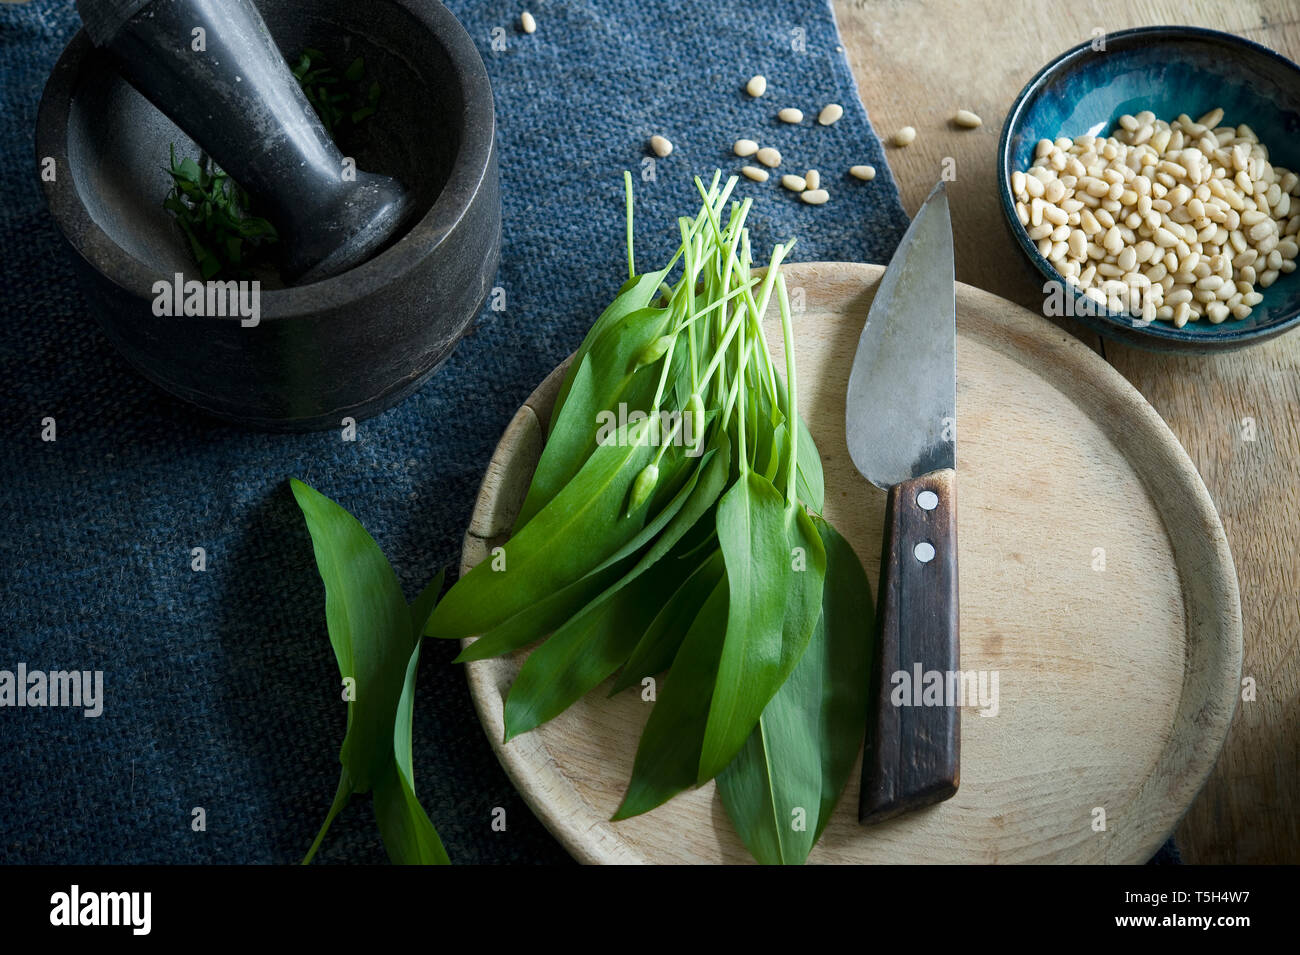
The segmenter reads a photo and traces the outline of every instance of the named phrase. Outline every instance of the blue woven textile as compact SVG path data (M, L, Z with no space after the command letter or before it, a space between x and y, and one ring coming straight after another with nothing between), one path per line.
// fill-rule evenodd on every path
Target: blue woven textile
M40 194L32 151L37 106L46 75L79 24L68 0L40 0L0 9L0 262L4 270L0 365L4 444L0 465L0 668L103 670L105 701L98 719L70 709L0 709L0 863L293 862L308 848L333 796L345 719L310 542L286 482L296 475L350 508L379 541L411 597L444 565L454 566L477 488L495 443L522 399L577 342L624 277L622 169L638 172L638 262L651 267L674 247L675 219L697 205L689 176L739 168L730 145L741 134L781 147L790 169L820 168L835 198L813 209L778 188L741 181L739 194L763 197L750 218L757 250L797 235L794 259L888 260L907 219L857 96L827 3L766 0L761 9L717 3L538 2L539 32L527 37L515 27L518 3L460 1L448 4L478 44L496 89L505 233L498 285L506 290L506 311L487 312L438 375L402 405L360 425L355 444L332 432L295 436L253 433L215 422L146 384L111 348L84 305ZM453 646L433 643L424 651L416 708L415 766L420 794L456 862L559 862L568 858L514 792L477 722ZM367 798L360 798L339 818L318 857L321 862L377 862L385 858ZM797 104L810 114L833 100L847 108L836 127L784 128L771 115L779 105ZM646 141L656 131L670 136L677 151L657 164L655 182L639 181ZM740 88L751 71L768 75L771 93L755 103ZM843 178L845 169L865 161L881 171L870 185ZM207 572L191 571L190 549L207 549ZM41 420L57 420L57 442L40 440ZM190 827L195 806L206 811L206 832ZM495 807L506 808L506 832L491 827ZM505 27L507 50L491 49L496 27Z

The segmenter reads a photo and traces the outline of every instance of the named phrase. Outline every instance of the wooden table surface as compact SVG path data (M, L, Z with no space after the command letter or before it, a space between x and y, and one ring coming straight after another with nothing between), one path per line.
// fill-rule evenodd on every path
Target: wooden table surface
M1184 861L1199 863L1300 863L1300 530L1300 331L1235 353L1209 357L1170 357L1134 350L1065 324L1131 381L1165 419L1197 467L1221 514L1238 572L1244 623L1243 677L1254 680L1255 701L1239 703L1227 743L1211 778L1176 832ZM945 157L954 159L956 178L949 186L953 215L957 278L1041 312L1041 283L1020 265L1023 260L1004 224L996 195L995 152L1003 118L1021 87L1053 56L1104 31L1154 24L1193 24L1237 33L1300 61L1300 4L1293 0L1082 0L1069 4L1013 0L834 0L834 8L864 104L883 141L905 124L919 131L912 146L886 150L909 213L914 213L938 177ZM957 130L949 120L957 108L973 109L985 122L977 131Z

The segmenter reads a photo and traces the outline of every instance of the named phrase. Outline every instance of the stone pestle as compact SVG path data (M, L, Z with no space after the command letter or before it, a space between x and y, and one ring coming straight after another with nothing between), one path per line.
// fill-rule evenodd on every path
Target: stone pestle
M409 192L393 178L357 170L340 152L306 98L251 0L77 0L77 7L92 43L108 52L124 78L170 118L260 203L279 233L283 249L281 275L289 284L306 284L336 275L364 262L388 243L410 208Z

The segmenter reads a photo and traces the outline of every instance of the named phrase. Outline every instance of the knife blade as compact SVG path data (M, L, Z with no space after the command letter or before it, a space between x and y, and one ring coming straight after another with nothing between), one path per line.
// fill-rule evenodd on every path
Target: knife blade
M872 721L865 748L859 819L869 824L952 797L959 785L959 710L949 693L959 672L956 506L955 489L956 441L956 311L951 223L945 183L938 182L910 225L879 284L858 344L846 396L846 438L852 461L866 479L888 491L877 602L877 654L870 694Z

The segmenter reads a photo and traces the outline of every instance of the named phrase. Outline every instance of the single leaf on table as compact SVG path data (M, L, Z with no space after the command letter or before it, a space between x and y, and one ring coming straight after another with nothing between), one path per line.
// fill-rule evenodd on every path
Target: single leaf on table
M412 764L413 712L415 684L420 654L418 638L408 662L393 728L393 759L385 771L374 782L374 801L377 820L386 849L393 863L404 865L451 864L435 827L416 797ZM423 593L412 606L413 619L422 627L427 613L420 605L424 598ZM435 601L442 582L442 573L431 586Z
M728 585L724 576L717 584L696 618L681 645L640 738L631 779L623 801L612 818L616 821L650 811L695 783L701 747L727 624Z
M348 704L348 727L340 753L341 773L335 799L303 863L310 863L334 819L354 794L373 790L376 816L387 851L394 862L416 864L449 862L435 828L416 798L412 770L412 727L415 679L419 657L419 634L437 602L446 575L441 572L408 607L392 568L371 536L344 508L300 481L292 480L290 484L311 536L317 564L326 592L326 620L341 678L353 681Z
M626 517L626 506L633 481L657 451L646 439L647 420L643 419L626 428L620 428L616 438L598 447L577 475L544 509L503 546L504 570L495 570L496 559L483 561L449 590L431 617L425 634L443 639L460 638L482 634L590 572L637 535L650 516L643 510Z
M340 757L355 792L366 792L392 755L391 729L413 644L411 614L393 570L376 543L355 518L333 501L296 479L290 483L312 538L316 561L326 592L326 615L328 630L342 679L353 681L354 695L348 704L348 726Z
M763 864L802 864L829 822L859 752L866 722L874 637L874 616L869 581L852 547L825 520L812 518L828 557L821 615L809 645L785 684L766 707L756 728L734 761L716 778L720 795L734 826L753 856Z

